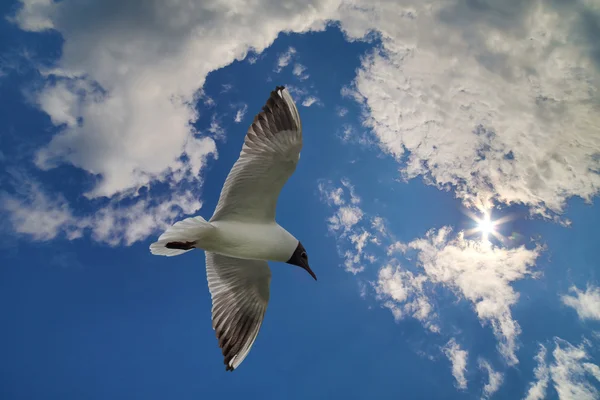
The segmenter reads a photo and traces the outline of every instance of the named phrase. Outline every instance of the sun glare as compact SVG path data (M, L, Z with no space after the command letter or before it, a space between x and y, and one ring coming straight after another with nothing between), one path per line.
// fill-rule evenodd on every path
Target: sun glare
M466 236L472 236L470 235L480 234L482 242L486 243L490 243L490 236L493 236L501 242L504 243L506 238L496 229L501 225L515 217L513 216L505 216L496 220L492 219L491 210L480 209L480 212L483 214L480 218L470 211L466 211L465 214L469 216L475 223L475 226L465 232Z
M486 235L493 232L494 230L494 222L491 221L490 216L486 214L483 219L481 219L478 223L478 229L483 233L481 234L486 234Z

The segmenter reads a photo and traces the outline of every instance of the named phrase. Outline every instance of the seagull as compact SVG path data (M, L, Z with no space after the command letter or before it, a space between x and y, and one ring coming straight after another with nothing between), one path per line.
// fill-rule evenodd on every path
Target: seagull
M225 180L215 212L209 221L197 216L178 221L164 232L150 247L152 255L175 256L194 249L205 250L207 278L212 300L212 325L222 352L227 371L234 371L247 356L259 332L269 300L271 273L267 261L283 262L303 268L316 280L316 276L309 265L307 252L301 242L275 221L276 207L281 189L296 169L302 146L302 126L297 108L288 90L282 86L277 86L263 108L255 117L246 134L240 155Z

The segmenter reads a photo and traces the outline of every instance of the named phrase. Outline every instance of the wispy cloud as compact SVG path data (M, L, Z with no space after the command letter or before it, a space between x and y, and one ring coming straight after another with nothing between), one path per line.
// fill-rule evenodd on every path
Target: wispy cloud
M134 202L115 199L107 201L92 213L82 214L74 211L63 196L49 193L30 177L25 185L21 182L19 194L3 193L0 197L0 214L9 221L16 232L37 240L47 241L61 235L71 240L79 238L88 231L93 240L113 246L120 245L129 245L145 239L157 230L167 228L181 214L187 215L197 212L203 204L199 199L199 191L190 188L201 186L201 181L194 179L189 183L190 189L174 190L172 194L150 195L140 195Z
M561 296L561 299L564 304L575 309L580 319L585 320L587 319L592 320L600 320L600 287L596 287L592 285L588 285L584 293L575 286L570 288L570 292L574 293L574 296L566 295Z
M320 104L320 101L316 96L312 95L307 97L302 101L302 106L309 107L314 104Z
M468 353L466 350L462 350L454 338L452 338L446 345L443 350L445 355L450 361L452 365L452 373L456 381L457 387L463 390L467 388L467 380L465 376L467 365Z
M296 63L293 68L293 74L301 80L305 80L309 78L309 74L306 73L307 68L303 65L299 63Z
M211 118L211 122L208 131L212 134L215 139L223 139L225 136L225 131L216 115L217 114L213 114Z
M475 313L484 324L489 324L498 340L498 349L509 365L517 364L517 339L522 329L512 315L511 308L518 302L519 294L512 288L515 281L536 277L535 263L543 249L539 246L529 249L524 246L509 248L501 247L476 239L467 239L462 232L454 233L450 226L430 230L424 237L405 242L395 240L380 217L368 215L348 198L359 198L349 180L344 180L338 187L330 182L320 184L321 198L331 207L333 214L328 220L330 230L337 236L338 250L344 259L347 270L356 274L356 268L347 268L354 265L352 255L358 255L356 244L348 239L354 235L369 235L369 253L374 255L379 269L377 279L373 284L377 298L392 312L396 321L408 317L420 320L424 327L433 332L441 332L438 313L432 300L435 287L449 288L458 298L464 298L472 304Z
M347 108L339 106L336 106L336 114L340 117L344 117L348 114L349 110Z
M537 364L536 368L534 370L534 374L536 381L531 383L525 400L541 400L545 399L550 377L550 372L546 362L547 350L545 346L541 345L540 346L539 350L535 357Z
M488 378L487 382L483 388L483 393L485 398L489 398L499 389L503 382L503 374L494 370L486 359L479 359L479 367L488 374Z
M237 110L234 118L234 122L239 123L241 123L248 109L248 107L245 103L242 107Z
M283 69L289 65L291 61L293 56L297 53L295 48L290 46L287 50L286 52L280 54L278 57L274 71L277 73L281 72Z
M598 398L598 390L589 382L588 377L593 377L596 381L600 381L600 368L596 365L585 361L589 360L589 356L586 351L584 344L577 347L562 339L555 338L555 348L553 352L554 363L550 367L550 372L555 389L558 394L560 399L571 400L592 400Z
M226 93L230 92L233 88L233 85L231 84L223 84L222 83L221 88L222 86L221 93Z
M474 305L476 314L482 321L491 323L495 335L500 340L499 350L510 365L518 363L516 355L517 344L516 339L521 332L519 325L512 317L511 308L518 300L519 296L512 287L510 283L532 276L532 268L541 251L540 247L530 250L523 246L511 249L497 247L481 241L465 239L461 233L451 237L452 230L447 226L437 230L430 230L424 238L414 240L407 244L409 248L417 251L418 262L432 282L445 285L454 290L456 294L470 301Z

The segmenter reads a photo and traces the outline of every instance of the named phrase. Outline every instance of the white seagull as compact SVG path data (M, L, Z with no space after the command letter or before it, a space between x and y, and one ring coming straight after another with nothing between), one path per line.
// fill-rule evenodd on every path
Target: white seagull
M247 132L239 158L233 166L223 186L215 212L209 222L199 216L188 218L176 223L164 232L149 248L154 255L175 256L196 248L205 250L208 285L212 299L212 326L216 333L227 370L232 371L238 367L248 354L258 334L268 304L271 273L267 261L283 262L304 268L316 281L316 276L309 266L307 253L301 242L275 221L276 205L282 187L295 170L299 159L302 146L302 126L297 108L287 89L279 85L271 94L263 109L255 118Z

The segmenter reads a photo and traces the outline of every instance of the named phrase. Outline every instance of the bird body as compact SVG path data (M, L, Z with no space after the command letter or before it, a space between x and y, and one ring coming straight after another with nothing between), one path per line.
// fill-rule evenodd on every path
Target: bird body
M207 279L212 298L212 319L227 370L231 371L238 367L247 355L258 334L268 304L271 274L267 261L278 261L298 266L306 270L316 280L315 275L309 266L307 253L301 242L275 221L275 211L279 194L284 184L295 170L302 146L302 129L298 110L288 91L282 87L276 87L263 109L255 118L246 135L240 156L232 168L223 186L216 209L209 222L199 216L184 219L176 223L164 232L150 247L152 254L170 256L178 255L194 249L204 249L206 256Z

